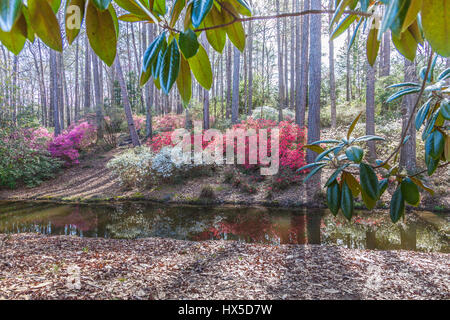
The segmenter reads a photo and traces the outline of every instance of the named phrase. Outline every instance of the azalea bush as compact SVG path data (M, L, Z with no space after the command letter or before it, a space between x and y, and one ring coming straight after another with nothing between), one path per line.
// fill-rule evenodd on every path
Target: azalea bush
M71 126L61 134L53 139L49 144L48 149L53 157L58 158L64 161L66 166L70 166L75 164L79 164L80 152L92 146L96 141L96 127L88 122L83 122Z
M149 147L139 147L138 148L130 149L115 157L108 162L107 166L119 179L120 185L129 188L136 188L146 187L151 184L152 175L151 170L154 154Z
M37 186L45 180L53 177L62 164L58 159L52 158L50 154L47 150L47 146L51 137L47 130L40 128L36 130L26 129L17 129L12 133L0 129L0 187L15 188L21 184L24 184L30 187Z
M185 116L183 115L172 114L168 114L166 115L155 117L153 119L153 128L155 131L159 131L168 132L173 131L177 129L182 128L185 126Z

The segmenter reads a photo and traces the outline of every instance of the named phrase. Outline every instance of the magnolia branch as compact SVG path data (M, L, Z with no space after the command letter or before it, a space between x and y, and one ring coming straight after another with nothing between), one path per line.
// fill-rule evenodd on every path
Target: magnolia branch
M306 15L319 14L334 14L336 10L307 10L303 11L290 13L285 13L273 15L262 16L240 17L236 17L234 14L232 15L233 19L226 23L208 27L192 30L195 32L200 32L217 29L223 28L239 22L257 21L264 20L272 20L284 18L294 17L298 17ZM356 15L364 17L371 17L373 14L358 11L350 10L345 10L344 14ZM171 28L167 25L164 25L161 27L177 33L181 33L181 31L173 28Z
M430 72L433 58L433 52L430 48L430 54L428 62L427 68L422 84L421 89L417 97L415 105L411 113L407 124L402 133L401 138L399 144L396 148L384 162L378 165L373 168L378 168L382 167L388 163L395 155L399 153L404 145L404 141L406 138L409 128L411 125L415 116L417 110L420 105L421 99L425 89L427 82L428 76Z

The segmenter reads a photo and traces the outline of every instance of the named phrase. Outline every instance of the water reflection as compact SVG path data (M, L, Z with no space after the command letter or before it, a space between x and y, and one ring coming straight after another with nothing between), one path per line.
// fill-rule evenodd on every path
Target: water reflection
M425 251L433 251L450 252L448 236L437 231L434 227L419 219L413 214L408 215L407 223L392 224L389 219L389 213L383 212L360 213L350 224L342 217L335 218L326 211L316 210L293 210L258 208L241 208L229 207L211 208L162 206L136 203L124 203L112 205L58 205L42 203L37 204L23 203L0 203L0 233L12 233L35 232L44 234L73 235L84 237L95 237L131 239L149 237L161 237L195 241L210 240L235 240L252 243L279 244L310 244L337 245L350 248L394 250L399 249Z

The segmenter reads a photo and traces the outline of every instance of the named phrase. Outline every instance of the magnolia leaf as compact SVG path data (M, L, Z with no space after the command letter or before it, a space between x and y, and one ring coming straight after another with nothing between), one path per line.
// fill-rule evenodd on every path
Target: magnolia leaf
M360 167L360 183L363 191L370 197L375 200L378 198L380 192L379 191L379 183L376 174L371 166L361 162Z
M392 222L394 223L398 222L403 215L404 215L405 209L405 203L401 190L400 186L395 192L391 200L390 209L390 214Z
M186 59L189 59L196 55L198 51L200 45L198 41L196 33L190 29L187 30L187 31L180 33L179 40L179 44L181 51Z
M401 183L401 189L402 195L406 202L411 205L416 206L420 205L420 195L419 190L416 184L409 178L405 178Z
M327 203L328 207L334 216L336 216L337 215L340 208L341 194L340 188L338 183L337 182L333 182L327 189Z
M207 90L211 89L213 77L212 72L211 64L208 56L206 51L200 43L197 54L188 60L189 65L195 77L201 86Z
M442 56L446 57L450 57L450 0L427 0L423 1L421 13L423 30L425 37L435 52Z
M101 11L89 1L86 12L86 27L90 45L99 58L105 62L108 66L112 65L116 57L117 37L114 21L110 11L108 10Z
M11 31L15 22L19 18L21 11L22 4L22 0L0 0L0 29L6 33Z
M31 26L41 40L47 45L51 48L57 51L62 51L62 40L60 26L55 14L49 4L46 0L28 0L28 10L29 8Z

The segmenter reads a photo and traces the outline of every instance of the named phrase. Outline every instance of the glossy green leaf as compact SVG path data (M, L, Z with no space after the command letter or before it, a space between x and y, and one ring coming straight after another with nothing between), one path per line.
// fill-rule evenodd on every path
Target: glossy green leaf
M233 5L233 7L235 7L239 13L245 16L251 16L252 14L252 10L250 4L245 0L224 0L227 2Z
M155 63L161 50L166 42L166 33L164 32L156 38L149 46L146 50L144 54L143 63L143 70L146 71Z
M327 189L327 203L328 207L332 213L332 214L336 216L337 215L340 208L341 194L340 188L338 183L337 182L333 182Z
M386 11L383 16L383 20L382 20L380 29L381 29L379 40L381 40L381 34L385 32L389 27L391 30L393 35L399 37L401 32L411 0L391 0L387 6Z
M362 199L368 210L371 210L375 208L377 201L377 200L370 197L363 191L365 190L361 190L361 193Z
M213 0L193 0L192 15L192 23L194 27L194 28L198 28L211 9L213 5Z
M382 179L379 183L379 193L377 198L380 198L384 193L387 189L389 185L389 180L385 178L386 179Z
M450 57L450 0L427 0L423 1L421 13L423 31L426 38L435 52L442 56L446 57Z
M402 33L401 33L398 38L396 35L392 34L392 40L397 50L405 57L411 61L414 61L416 54L418 43L409 30L408 28L407 30Z
M305 183L313 176L319 172L322 168L326 166L326 164L322 164L318 166L312 170L311 171L305 178L303 181L303 183Z
M62 51L62 42L60 26L58 21L52 9L49 4L46 0L28 0L28 10L29 8L31 26L41 40L48 46L53 49L57 51Z
M380 42L377 37L378 35L378 31L379 30L374 27L372 27L369 32L367 40L366 51L367 58L370 65L373 66L376 60L380 46ZM372 22L375 23L375 20Z
M431 176L436 170L439 164L440 159L434 160L426 151L425 156L425 161L427 168L427 172L428 176Z
M21 11L22 4L22 0L0 0L0 29L6 33L12 30L15 21L19 18Z
M445 120L450 120L450 100L446 99L444 99L441 103L440 112Z
M450 78L450 68L449 68L445 70L440 74L438 76L438 80L445 80L449 78Z
M357 16L355 15L349 15L343 19L342 20L337 26L330 36L330 40L333 40L340 36L341 34L347 30L350 26L357 18Z
M89 0L93 2L98 9L102 11L106 10L111 2L111 0Z
M408 7L407 12L405 16L401 30L401 32L405 31L408 27L416 21L419 12L420 12L422 5L423 0L411 0Z
M361 148L357 146L352 146L348 148L347 148L345 152L347 156L348 160L352 161L356 163L360 163L362 161L364 153L364 150Z
M167 10L166 4L166 0L153 0L153 6L152 10L158 14L162 16L163 16L166 14Z
M22 33L17 26L17 22L9 32L5 32L0 29L0 40L3 45L10 51L14 54L17 55L21 52L26 42L26 38Z
M444 149L445 139L444 141L444 136L440 131L436 130L435 129L428 137L425 144L425 151L429 156L435 160L439 160L441 156Z
M337 181L337 179L339 175L345 168L349 166L349 164L346 164L341 166L337 169L335 171L329 178L326 183L325 186L326 187L330 186L333 182Z
M177 85L184 107L187 107L190 101L192 93L192 77L191 72L188 61L182 56L181 57L180 71L177 80Z
M316 163L311 163L304 166L298 169L297 168L297 172L300 172L311 168L322 164L325 164L325 162L316 162L318 163L314 162Z
M171 13L171 18L169 24L169 26L173 28L176 24L178 20L180 15L186 4L186 0L176 0Z
M160 71L160 81L161 87L166 95L168 95L178 77L179 72L180 68L180 51L176 40L174 38L166 50L163 56L162 65Z
M386 101L388 103L389 103L404 96L408 94L416 93L420 92L420 88L412 87L414 88L409 88L401 90L402 91L397 92L389 97Z
M193 30L189 29L187 31L180 33L179 40L179 45L181 50L183 54L186 59L189 59L196 55L199 49L200 44L199 44L196 33Z
M379 183L376 174L371 166L361 162L360 167L360 182L362 189L367 195L373 199L377 200L379 193Z
M189 65L195 77L201 86L207 90L210 90L212 85L212 80L213 80L211 64L208 56L204 47L200 44L197 54L193 57L188 60Z
M356 125L360 118L362 114L362 113L361 111L353 121L347 132L347 140L350 139L351 134L356 126Z
M423 124L427 116L431 106L431 103L432 99L429 99L419 110L416 116L415 124L416 130L419 130L420 128Z
M230 40L234 45L237 48L242 52L245 50L246 37L242 22L238 21L224 28ZM234 20L234 17L230 13L230 12L237 16L238 14L235 8L227 3L223 4L226 9L223 10L222 13L224 17L224 23L228 23Z
M409 204L414 206L418 206L420 203L420 195L419 190L416 184L409 178L405 178L402 182L401 185L401 189L402 195L405 201Z
M215 29L207 30L206 32L207 40L216 51L222 53L226 43L226 31L220 27ZM223 16L215 6L212 9L205 19L204 24L205 27L210 27L224 24L224 20Z
M105 62L108 66L112 65L116 57L117 37L113 18L109 10L101 11L89 1L86 12L86 27L90 45L99 58Z
M85 10L85 0L68 0L65 12L65 24L66 36L69 43L71 45L80 32L82 23L84 18Z
M148 17L147 13L135 2L140 0L132 0L134 1L126 0L114 0L115 3L120 7L129 12L138 16L144 16L149 18L147 19L151 19L151 17ZM148 4L148 0L146 5L144 2L145 7L149 8ZM142 0L141 3L143 3Z
M398 222L403 215L404 215L405 209L405 203L401 190L400 186L395 192L391 200L390 209L390 214L392 222L394 223Z
M344 181L342 185L341 198L341 208L344 215L350 221L352 217L354 212L354 207L352 191L351 190L345 181Z

